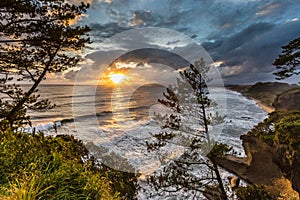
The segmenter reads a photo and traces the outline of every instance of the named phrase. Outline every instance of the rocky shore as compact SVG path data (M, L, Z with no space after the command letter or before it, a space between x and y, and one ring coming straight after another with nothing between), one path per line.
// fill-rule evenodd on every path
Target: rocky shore
M299 195L300 191L300 157L297 161L298 156L294 156L293 161L286 159L286 147L278 145L276 146L271 146L257 137L250 135L242 135L241 140L247 157L238 157L231 155L225 155L217 159L218 164L230 172L235 174L250 184L264 185L267 191L285 200L294 199L292 200L300 199ZM263 108L266 112L270 113L281 110L287 111L292 110L300 110L300 104L298 103L300 99L300 90L299 86L282 83L258 83L254 85L234 86L228 86L228 89L239 92L245 96L256 101L259 106Z
M291 181L285 177L285 175L281 168L274 162L276 155L274 155L274 151L269 145L255 137L251 136L243 135L241 138L247 157L238 157L230 155L226 155L222 157L220 157L216 160L218 164L225 169L241 178L250 184L255 184L262 185L266 186L266 190L271 193L277 196L284 196L284 199L300 199L298 192L293 189Z

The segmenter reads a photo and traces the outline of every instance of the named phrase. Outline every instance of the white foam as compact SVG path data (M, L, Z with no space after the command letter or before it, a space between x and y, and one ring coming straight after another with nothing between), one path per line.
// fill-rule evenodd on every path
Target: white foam
M92 142L97 145L104 147L110 151L115 153L128 160L129 163L142 173L149 174L161 167L161 163L160 160L169 159L177 156L182 152L178 146L168 146L158 153L156 152L147 152L146 140L150 139L152 134L158 133L161 130L159 124L154 121L151 117L142 120L136 121L131 120L118 123L101 126L89 123L89 120L84 121L85 127L75 127L73 122L62 125L56 122L57 132L53 129L54 123L50 123L40 124L34 128L37 130L47 131L47 133L58 134L72 134L77 138L86 142ZM220 141L232 146L239 156L245 156L240 139L240 135L244 134L260 121L267 117L267 113L257 106L254 101L246 98L240 94L235 92L227 91L227 102L228 106L224 125L220 137L215 137ZM156 106L151 108L150 113L152 115L154 111L157 112L161 108ZM139 193L140 200L144 198L145 194ZM222 173L224 177L229 174L224 171ZM143 185L147 188L150 186ZM32 132L32 128L28 130Z

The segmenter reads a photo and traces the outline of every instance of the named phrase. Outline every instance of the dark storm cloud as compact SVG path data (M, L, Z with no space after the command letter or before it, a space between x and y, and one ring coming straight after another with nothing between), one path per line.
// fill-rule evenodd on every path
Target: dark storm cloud
M214 60L222 62L221 69L225 78L226 78L227 82L248 81L252 82L260 78L269 79L267 80L273 79L272 73L275 69L272 65L272 63L276 57L281 51L280 47L300 35L300 21L296 21L278 25L273 25L265 23L256 24L252 25L230 37L224 39L221 45L219 41L217 44L211 43L203 43L204 47L208 47L208 50Z
M178 31L194 39L199 43L208 51L215 61L223 61L221 67L224 76L228 82L241 81L249 81L273 79L272 72L274 68L271 64L276 56L280 53L280 46L300 35L299 30L299 22L286 22L296 20L300 17L300 5L298 1L292 0L268 0L264 1L256 0L185 0L163 1L155 0L151 1L143 0L130 0L126 1L120 0L115 0L107 1L101 0L94 3L88 13L89 17L87 23L93 29L91 33L93 41L102 41L124 31L139 27L154 27L167 28ZM118 44L118 48L123 49L133 49L147 43L147 47L160 49L157 43L153 44L144 37L137 35L134 40L122 41ZM101 56L91 58L96 62L92 65L93 69L99 68L99 60L106 60L99 52L88 56ZM169 41L167 45L176 46L177 42L175 38L174 41ZM105 51L101 52L106 55Z
M180 56L171 52L159 49L156 49L149 48L145 49L139 49L125 54L118 58L119 61L124 62L148 63L153 63L162 64L171 67L175 70L188 66L190 63L186 60Z
M95 42L101 42L103 39L108 38L116 34L130 29L129 27L126 27L119 24L115 22L109 22L111 23L103 24L96 24L94 23L90 25L91 31L92 29L91 35L93 36L92 39Z
M183 32L188 29L181 27L181 20L184 13L179 12L173 13L174 14L166 17L155 12L141 10L131 11L131 17L123 19L122 23L118 22L98 23L93 23L89 25L92 30L93 37L98 37L95 39L108 38L114 35L133 28L136 27L158 27L171 28L178 27L177 30Z
M90 54L85 57L93 61L93 63L91 66L91 68L97 72L97 71L99 72L103 70L104 70L104 68L111 64L112 61L119 57L119 55L122 55L123 53L123 51L119 50L113 50L109 51L97 51Z
M97 36L102 35L108 37L134 27L155 27L168 28L179 31L202 42L213 37L219 37L230 36L236 32L244 29L254 22L265 22L274 23L274 19L279 22L285 21L288 16L298 16L297 11L300 7L299 3L291 0L271 1L259 1L253 0L249 1L237 0L196 0L156 1L138 1L130 0L126 1L118 0L113 0L110 4L100 1L92 6L95 8L89 12L90 21L93 30L99 31Z
M219 40L215 42L207 42L202 44L202 46L206 49L211 52L211 56L212 55L214 60L224 59L224 57L226 57L232 54L234 55L241 47L242 46L249 43L250 42L255 40L259 37L266 32L271 30L271 29L275 26L268 23L260 23L256 24L253 24L241 31L232 36L227 38L223 38L223 40Z

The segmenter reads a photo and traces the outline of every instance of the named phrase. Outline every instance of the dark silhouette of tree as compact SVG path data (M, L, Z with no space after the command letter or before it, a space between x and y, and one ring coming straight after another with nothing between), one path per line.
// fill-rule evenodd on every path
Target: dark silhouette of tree
M288 44L284 46L282 46L282 54L277 57L273 64L278 70L279 71L273 74L277 76L276 80L277 79L280 80L291 77L291 76L300 74L300 37L293 40Z
M150 176L148 179L149 184L153 185L158 194L164 194L169 195L180 191L187 192L188 195L198 199L204 196L209 199L227 199L225 188L220 175L219 170L214 158L221 154L230 150L226 145L219 144L215 144L211 137L211 125L222 118L217 113L213 114L212 108L215 104L209 99L209 93L207 85L205 81L210 81L207 75L209 71L209 66L205 65L203 58L180 73L180 78L177 79L177 86L170 86L164 94L165 99L159 99L159 102L171 110L170 114L156 115L162 123L162 131L154 136L153 140L147 142L148 150L155 151L170 147L172 147L167 145L178 145L184 148L183 153L179 156L173 159L159 171Z
M39 95L36 95L38 85L45 79L47 74L59 73L76 65L80 58L78 52L90 41L86 34L90 29L87 27L82 27L71 24L86 11L89 6L83 3L76 5L71 4L63 0L1 0L0 5L0 90L1 97L0 102L0 118L2 122L8 121L10 125L16 127L26 123L30 123L29 118L26 114L26 109L41 110L53 107L48 100L39 100ZM30 87L26 91L19 86L20 81L29 83Z

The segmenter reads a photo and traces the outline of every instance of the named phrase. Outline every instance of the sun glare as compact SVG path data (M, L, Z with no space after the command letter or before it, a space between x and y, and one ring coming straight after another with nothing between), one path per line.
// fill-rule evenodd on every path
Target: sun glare
M123 74L112 74L110 75L110 79L114 84L118 84L122 82L127 77Z

